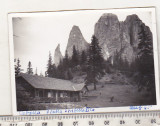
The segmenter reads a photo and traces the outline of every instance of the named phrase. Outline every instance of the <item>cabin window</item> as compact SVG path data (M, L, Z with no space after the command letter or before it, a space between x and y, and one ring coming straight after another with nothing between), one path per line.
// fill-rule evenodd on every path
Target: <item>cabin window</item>
M44 97L48 97L48 90L44 90Z
M67 92L64 92L63 95L63 97L68 97Z
M39 97L39 90L35 90L35 97Z
M63 93L60 93L60 97L63 97Z
M61 93L58 91L57 92L59 98L60 96Z
M52 97L52 95L51 91L48 91L48 97Z
M39 97L43 97L43 90L40 90L39 93Z
M56 96L56 92L54 91L52 91L52 97L55 97Z

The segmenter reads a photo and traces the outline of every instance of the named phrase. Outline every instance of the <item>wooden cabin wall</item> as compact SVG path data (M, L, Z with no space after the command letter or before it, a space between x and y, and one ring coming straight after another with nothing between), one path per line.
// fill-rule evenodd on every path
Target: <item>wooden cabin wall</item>
M39 101L46 102L61 102L59 103L64 102L77 102L81 101L80 91L62 91L58 90L42 89L36 89L31 86L26 80L21 77L20 77L16 79L16 88L18 92L18 89L21 89L26 92L29 92L31 97L35 97L39 103ZM48 92L51 92L51 97L48 97ZM36 97L36 91L40 92L39 93L38 97L37 95ZM23 88L20 88L21 87Z
M25 80L21 77L17 78L16 79L16 91L21 88L19 87L22 87L25 91L29 92L31 97L35 97L35 95L34 88Z

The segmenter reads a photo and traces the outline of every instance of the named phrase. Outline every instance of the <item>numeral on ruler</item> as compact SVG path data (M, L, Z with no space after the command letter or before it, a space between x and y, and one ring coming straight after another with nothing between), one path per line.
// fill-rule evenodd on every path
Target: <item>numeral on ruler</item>
M74 121L76 122L73 122L73 126L78 126L78 121Z
M43 122L42 125L43 126L47 126L47 122Z
M140 124L140 120L135 120L135 124Z
M17 126L17 124L12 123L14 124L12 124L11 122L10 126Z
M94 121L89 121L89 125L94 125Z
M63 122L58 122L58 126L63 126Z
M156 119L151 119L151 123L154 124L152 123L156 123Z
M104 121L104 125L109 125L110 122L108 121Z
M125 122L124 120L120 120L120 124L122 125L126 123Z
M32 123L25 123L25 126L32 126Z

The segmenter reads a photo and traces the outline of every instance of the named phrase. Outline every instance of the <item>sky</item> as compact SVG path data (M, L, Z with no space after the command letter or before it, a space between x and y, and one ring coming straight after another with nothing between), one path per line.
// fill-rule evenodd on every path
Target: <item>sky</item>
M13 33L14 53L14 57L20 59L21 68L26 72L29 60L30 62L31 60L33 71L34 73L37 67L38 73L38 74L42 73L44 75L45 72L47 68L47 64L49 53L50 50L52 56L54 56L54 51L58 44L60 44L60 49L62 53L62 55L64 55L68 40L69 35L73 25L78 25L86 41L90 43L92 35L94 34L94 27L96 23L99 19L104 13L112 13L117 15L120 22L125 20L127 15L136 14L137 14L142 21L148 26L152 29L152 16L150 11L144 10L146 11L142 11L131 9L119 10L115 9L117 10L87 10L75 11L53 12L30 13L17 14L12 18L13 28Z

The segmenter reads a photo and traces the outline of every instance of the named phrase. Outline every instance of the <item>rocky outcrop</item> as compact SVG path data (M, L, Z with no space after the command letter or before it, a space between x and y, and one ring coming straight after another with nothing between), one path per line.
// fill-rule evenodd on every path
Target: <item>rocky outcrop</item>
M63 58L63 57L60 50L60 45L59 43L55 50L54 55L54 63L57 67L58 66L60 62Z
M115 14L107 13L108 14L103 14L95 25L95 28L94 33L98 40L99 40L99 44L102 49L102 54L103 52L104 59L106 59L113 56L115 52L119 52L123 59L124 58L126 58L130 63L134 59L137 54L138 50L138 45L139 41L138 34L140 30L140 25L143 23L136 14L127 16L125 21L119 21L117 16Z
M105 59L109 58L108 57L113 55L116 50L119 51L121 47L120 34L120 23L117 16L113 14L107 13L108 14L103 14L98 21L95 26L95 30L94 33L99 42L100 47L102 48L102 52Z
M78 50L80 52L84 51L82 50L87 50L89 46L89 45L84 38L78 26L73 26L70 33L67 46L66 50L67 50L69 58L70 56L71 58L73 51L73 46L77 47L76 48L76 50Z

